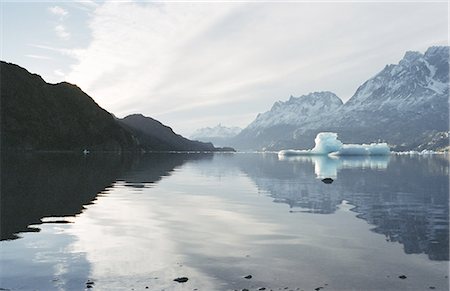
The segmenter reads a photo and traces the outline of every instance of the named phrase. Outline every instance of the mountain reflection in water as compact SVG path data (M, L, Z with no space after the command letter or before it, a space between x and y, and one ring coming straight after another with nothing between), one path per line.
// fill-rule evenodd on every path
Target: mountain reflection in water
M86 205L93 203L100 192L113 186L116 181L125 181L126 186L137 188L149 186L167 176L177 167L189 160L211 157L211 154L176 154L138 155L94 154L84 157L77 154L46 154L6 155L2 154L0 220L1 240L18 239L17 233L24 232L39 232L39 223L70 223L67 218L81 213ZM49 217L55 217L56 219L44 219Z
M25 231L39 231L37 224L44 222L69 222L65 217L81 213L85 206L95 200L98 193L122 180L126 186L138 189L149 187L188 161L209 159L212 163L220 164L222 170L237 168L253 180L259 189L274 198L274 202L289 204L291 212L303 212L319 214L330 214L335 212L344 199L350 202L358 216L374 226L373 231L385 235L386 241L402 243L406 254L426 253L431 260L448 260L449 214L448 160L443 157L428 158L396 156L333 158L322 156L279 158L275 155L247 155L243 154L215 156L212 161L213 155L173 154L156 154L140 156L103 155L81 158L76 155L32 155L17 157L3 157L2 164L4 169L1 173L2 184L1 219L1 240L17 238L17 233ZM333 184L323 184L321 178L333 178ZM214 175L214 169L207 169L205 175ZM62 217L55 221L44 217Z
M12 155L2 157L0 288L12 289L67 290L81 290L89 282L95 282L95 289L106 290L141 289L147 286L153 290L177 290L181 288L209 290L276 289L285 288L313 290L327 283L331 290L424 290L430 287L448 291L448 171L448 160L441 156L421 157L329 158L325 157L279 160L276 154L238 154L150 154L133 156L104 154L81 155L53 154ZM189 277L189 281L182 285L172 280L178 277ZM333 178L331 185L323 183L322 178ZM398 279L404 273L408 280Z
M375 157L336 157L318 156L279 158L275 156L267 156L263 159L241 158L238 162L242 170L252 178L259 188L274 198L274 202L288 204L293 212L305 212L321 214L330 214L335 212L344 199L356 207L352 210L358 213L358 217L365 219L374 226L373 231L385 235L387 241L398 242L403 245L405 253L410 254L426 253L431 260L449 260L449 254L449 182L448 178L449 170L447 157L436 156L432 158L425 157L383 156ZM328 177L335 179L332 185L321 183L318 179Z

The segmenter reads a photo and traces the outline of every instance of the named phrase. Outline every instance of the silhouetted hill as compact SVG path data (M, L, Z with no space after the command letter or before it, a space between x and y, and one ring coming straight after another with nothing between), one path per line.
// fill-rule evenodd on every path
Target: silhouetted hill
M94 151L213 151L233 150L228 148L215 148L212 143L207 143L192 141L174 133L172 129L153 119L142 115L132 115L120 120L99 106L94 100L75 85L64 82L56 84L48 84L38 75L32 74L25 69L10 63L0 62L1 106L1 151L10 150L18 151L29 150L60 151L80 151L85 148Z
M190 140L175 133L171 128L152 118L144 116L140 114L132 114L120 120L133 134L136 138L140 147L147 151L163 151L167 150L176 151L213 151L217 150L212 143L206 143Z
M120 126L110 113L98 106L93 99L76 86L65 82L56 84L48 84L38 75L30 73L25 69L13 64L0 62L1 104L1 140L2 150L12 149L17 150L79 150L86 148L93 150L110 150L115 151L136 149L136 143L130 133Z

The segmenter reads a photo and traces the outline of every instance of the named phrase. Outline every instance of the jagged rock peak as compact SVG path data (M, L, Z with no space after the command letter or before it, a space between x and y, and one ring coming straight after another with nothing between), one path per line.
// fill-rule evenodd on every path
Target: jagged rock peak
M312 92L308 94L300 96L301 97L294 97L292 94L290 97L287 101L279 101L275 102L272 108L273 109L275 109L281 106L296 104L308 104L312 105L318 102L326 103L331 102L329 103L335 104L342 105L342 101L338 96L331 92L327 91L323 91L319 92Z
M373 106L374 103L387 105L393 102L411 103L418 104L426 101L436 94L439 95L446 94L448 90L449 70L448 66L449 62L449 47L443 46L435 46L428 49L424 54L414 51L407 51L397 65L388 65L380 72L360 86L350 100L345 104L349 108L355 106L359 107L363 104Z
M307 121L316 120L333 112L343 105L342 100L332 92L325 91L321 92L314 92L298 97L291 96L287 101L279 101L275 102L270 111L258 115L256 119L249 125L249 128L264 127L285 124L291 124L300 125Z
M425 53L425 56L441 55L449 55L450 47L448 46L430 46Z

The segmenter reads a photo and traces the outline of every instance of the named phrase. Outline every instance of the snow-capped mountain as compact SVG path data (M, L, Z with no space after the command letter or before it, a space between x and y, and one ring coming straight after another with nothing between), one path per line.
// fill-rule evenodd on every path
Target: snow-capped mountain
M296 98L292 96L288 101L275 103L270 111L258 115L256 119L235 138L232 145L242 149L270 149L277 150L288 147L303 148L312 146L314 137L319 131L336 131L342 141L347 143L354 142L358 143L385 140L395 149L420 149L431 142L438 147L448 145L448 140L442 141L436 140L443 136L448 136L449 126L449 46L439 47L431 47L423 54L419 52L407 52L400 63L388 65L380 72L362 84L345 104L334 94L330 92L313 93Z
M341 137L350 142L356 142L361 141L366 142L384 139L398 149L414 148L419 149L430 141L443 133L449 131L449 47L431 47L423 54L416 52L407 52L402 60L397 65L388 65L380 72L360 86L350 99L329 122L321 126L334 129L341 133Z
M326 119L337 111L343 104L341 99L331 92L315 92L298 97L291 96L289 100L284 102L280 101L276 102L269 111L258 115L256 119L239 134L233 140L231 144L242 149L280 149L291 145L295 145L294 141L297 139L296 133L296 129L301 128L304 130L314 128L315 124L320 123L322 119ZM308 145L313 146L313 138Z
M313 121L320 120L321 116L332 114L343 105L343 101L332 92L314 92L307 95L296 97L291 96L289 100L284 102L280 101L276 102L272 107L270 111L258 115L257 118L246 128L249 129L264 128L277 125L296 125L300 126Z
M242 129L238 127L229 127L223 126L219 124L214 127L208 127L197 129L191 136L191 138L211 137L215 137L228 138L236 136Z
M227 127L220 124L214 127L208 127L197 129L190 137L191 139L206 142L211 142L217 146L225 146L229 145L228 140L235 137L236 135L240 133L242 129L238 127Z
M359 87L355 94L346 104L346 108L354 108L360 106L371 106L373 103L384 106L393 103L407 105L426 102L436 94L441 95L448 91L448 69L448 63L449 51L448 47L431 47L423 54L418 52L408 51L400 62L396 65L388 65L379 73Z
M444 114L440 103L448 100L449 86L449 47L431 47L423 54L416 52L407 52L402 60L396 65L388 65L379 73L359 87L356 92L343 108L343 112L340 113L341 117L346 115L345 113L368 110L386 114L395 111L395 113L401 113L410 112L413 108L414 113L421 115L424 111L437 110Z

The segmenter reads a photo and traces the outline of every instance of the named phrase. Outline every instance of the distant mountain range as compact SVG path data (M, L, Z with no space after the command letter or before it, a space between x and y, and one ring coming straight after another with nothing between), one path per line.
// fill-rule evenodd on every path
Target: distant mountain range
M173 132L171 128L151 118L140 115L131 115L119 120L95 103L93 99L76 86L65 82L54 84L48 84L38 75L29 73L25 68L1 61L0 65L1 101L1 151L7 151L11 150L18 151L36 150L45 151L80 151L86 149L93 151L212 151L233 150L229 148L224 149L214 147L212 143L206 143L189 140Z
M318 132L325 131L338 132L340 140L346 143L361 143L385 141L395 150L424 149L441 150L448 147L449 129L449 46L431 47L423 54L416 52L407 52L402 60L397 65L388 65L380 72L360 86L352 97L345 104L332 92L316 92L298 97L291 97L288 101L275 103L269 111L261 114L234 138L227 143L239 149L278 150L286 148L309 148L313 146L314 138Z
M200 141L205 142L211 142L217 146L225 146L229 139L233 138L240 133L242 129L238 127L226 127L219 124L214 127L208 127L197 129L190 137L191 139Z
M136 138L139 146L147 151L180 151L178 150L187 151L213 151L217 150L211 142L206 143L197 141L193 141L183 137L173 132L171 128L152 118L143 116L142 114L133 114L119 120Z
M258 115L255 120L242 130L219 125L215 127L197 130L191 138L201 141L192 141L174 133L172 129L149 117L137 114L118 119L95 103L93 99L75 85L64 82L56 84L48 84L41 77L13 64L0 61L1 105L1 150L52 150L131 151L214 151L231 150L231 148L216 148L211 142L221 145L230 145L238 149L275 150L290 148L312 148L317 132L330 131L337 132L341 141L345 143L363 143L385 141L395 150L427 149L440 150L449 149L449 46L429 47L425 54L409 51L397 65L388 65L380 72L360 86L352 97L344 104L340 98L331 92L315 92L298 97L291 96L289 100L276 102L269 111Z

